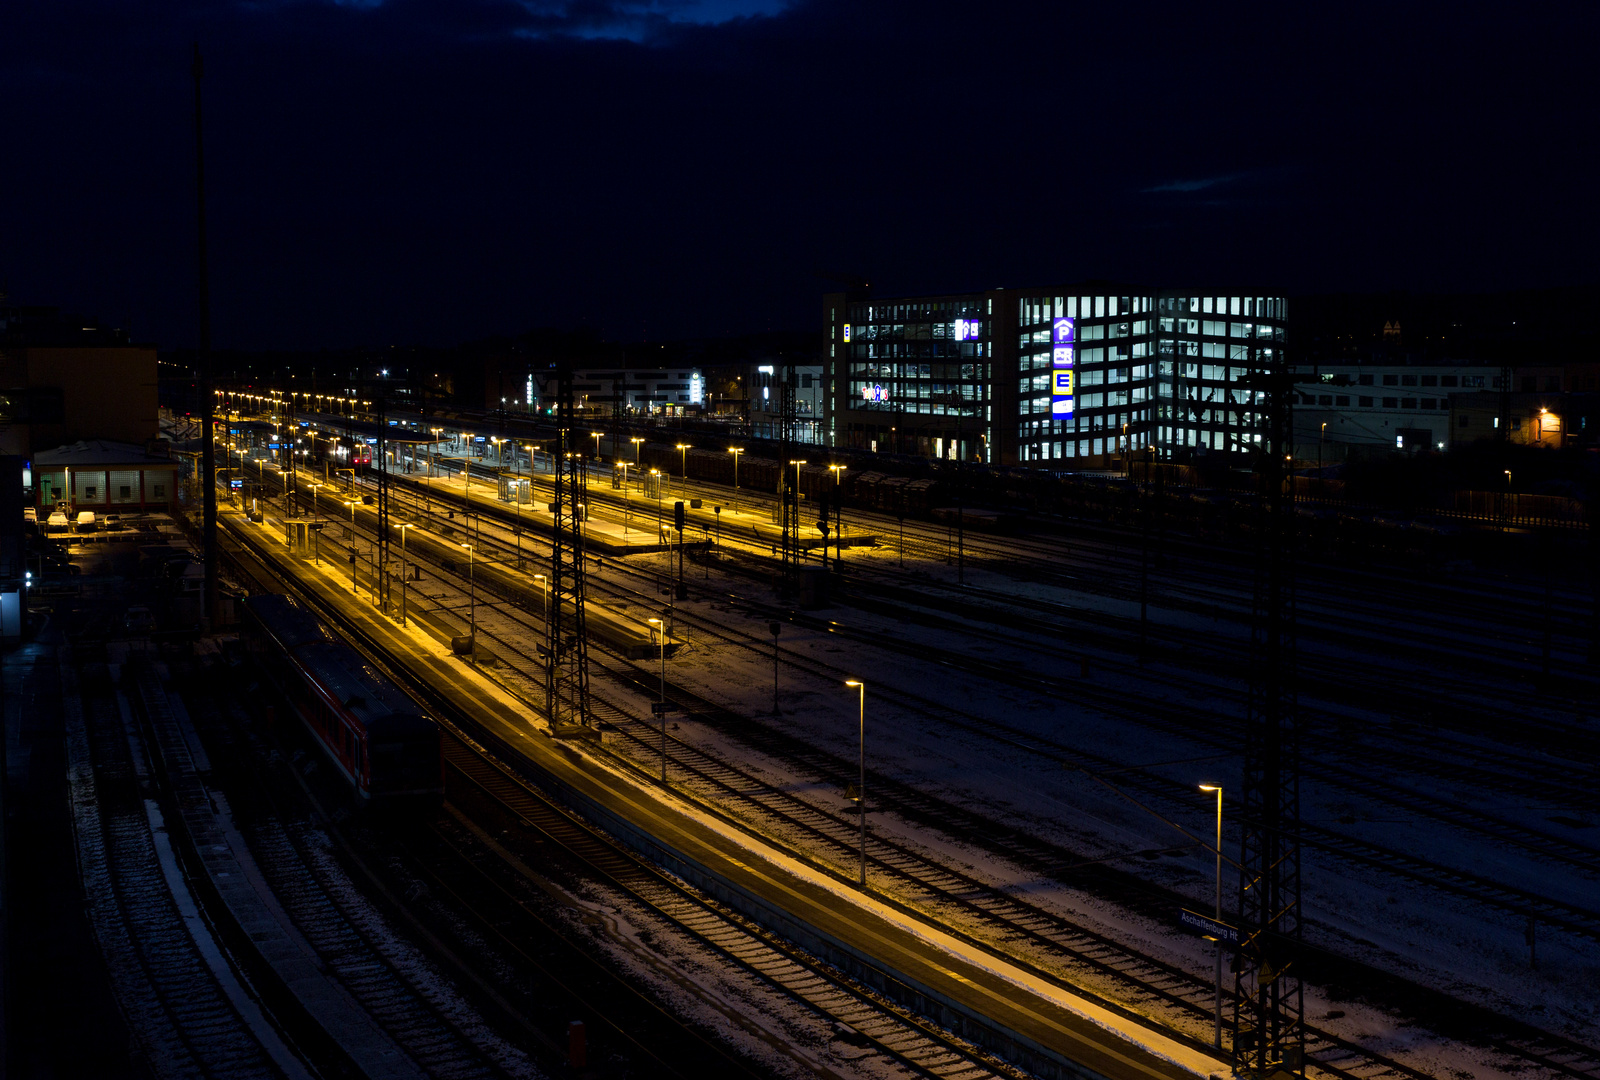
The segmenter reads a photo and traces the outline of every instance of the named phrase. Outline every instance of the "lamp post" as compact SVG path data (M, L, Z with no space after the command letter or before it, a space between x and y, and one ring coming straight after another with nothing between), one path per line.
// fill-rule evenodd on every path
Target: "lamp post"
M646 620L652 625L652 634L659 634L660 650L660 677L658 697L658 704L661 706L658 711L661 727L661 778L664 784L667 779L666 738L666 718L664 682L664 651L666 639L666 626L661 618L650 618Z
M637 467L641 462L641 448L642 444L645 440L641 437L631 437L630 440L635 446L636 457L635 464Z
M734 487L736 494L739 488L738 476L739 466L739 456L744 452L744 448L740 447L729 447L728 452L734 456Z
M865 845L867 808L865 799L864 776L864 682L857 680L847 680L844 685L858 689L859 728L858 733L858 780L857 789L858 813L860 821L859 840L859 883L863 890L866 886L866 862Z
M842 564L842 474L847 467L840 464L831 464L826 467L834 474L836 482L835 491L835 526L836 556L835 565L836 571Z
M686 455L687 449L691 448L689 444L683 443L679 443L675 445L680 452L680 478L686 482Z
M407 625L408 606L407 589L408 567L407 563L406 544L407 531L411 528L415 527L415 523L405 523L397 526L401 533L402 543L402 593L401 620L402 628Z
M318 513L317 494L318 489L326 484L320 484L314 483L310 485L312 492L312 513L313 519L316 519Z
M631 517L631 498L628 487L628 476L627 472L630 463L623 461L618 463L623 471L622 493L624 498L625 518L624 530L626 543Z
M659 541L661 530L661 490L660 471L652 467L648 474L652 477L652 485L655 489L655 495L657 503L657 540Z
M1221 866L1223 791L1220 786L1203 784L1198 787L1201 792L1215 793L1216 798L1215 903L1214 917L1219 924L1222 920L1222 899ZM1214 1037L1214 1048L1221 1050L1222 1002L1222 945L1219 938L1215 944L1215 967L1216 977Z
M799 519L800 482L801 469L808 463L804 460L791 460L790 464L794 466L796 475L795 506L795 518L798 523ZM804 558L804 548L800 543L798 525L795 541L797 546L796 555L797 559ZM824 547L824 558L826 552Z
M544 617L547 624L549 620L549 589L542 583L547 580L546 575L542 574L533 575L535 581L541 582L540 589L543 599L543 607Z
M601 444L602 432L592 432L589 434L594 438L596 445L596 451L594 460L598 463L601 459Z

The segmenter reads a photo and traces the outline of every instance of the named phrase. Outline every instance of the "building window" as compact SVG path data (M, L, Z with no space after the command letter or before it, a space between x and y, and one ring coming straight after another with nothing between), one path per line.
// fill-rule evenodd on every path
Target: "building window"
M1364 386L1372 386L1374 382L1372 374L1360 374L1358 377L1358 384Z
M1319 395L1317 402L1318 404L1324 406L1331 406L1333 403L1332 395Z
M1347 407L1350 400L1348 396L1339 395L1335 399L1335 405L1339 407Z
M1385 374L1383 377L1383 385L1388 386L1394 386L1399 385L1399 377L1395 374Z
M1457 376L1441 376L1438 384L1442 387L1457 387Z
M1372 407L1374 398L1367 396L1362 396L1358 398L1358 405L1361 407L1368 408Z
M155 483L151 485L150 491L152 500L163 500L166 498L165 483Z
M1425 375L1421 377L1421 386L1426 387L1432 387L1438 385L1438 380L1437 376L1429 375Z
M1405 409L1415 409L1417 406L1417 398L1403 398L1401 401L1401 407Z
M1521 417L1512 417L1510 421L1511 430L1516 431L1521 429Z
M1403 375L1401 378L1401 385L1411 387L1417 386L1417 377L1413 375Z
M1394 409L1399 407L1399 399L1395 397L1385 397L1382 399L1383 403L1383 407L1387 409Z

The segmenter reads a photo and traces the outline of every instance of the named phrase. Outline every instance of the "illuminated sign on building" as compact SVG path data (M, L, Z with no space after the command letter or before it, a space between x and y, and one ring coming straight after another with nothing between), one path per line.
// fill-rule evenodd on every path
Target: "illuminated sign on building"
M851 342L852 328L851 324L844 324L843 329L843 341L847 343Z
M1070 317L1056 317L1053 322L1052 345L1052 390L1051 413L1056 416L1069 416L1073 414L1075 389L1074 380L1075 344L1075 320Z
M692 373L689 385L689 396L691 404L703 404L704 396L702 376L698 373Z
M889 395L888 389L882 385L873 384L862 387L862 397L865 402L887 402Z
M981 321L976 319L957 319L953 325L955 340L962 341L977 340L980 335Z

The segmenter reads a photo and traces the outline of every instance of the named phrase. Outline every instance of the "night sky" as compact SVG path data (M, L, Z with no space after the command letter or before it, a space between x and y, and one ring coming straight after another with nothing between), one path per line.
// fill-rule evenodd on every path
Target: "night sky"
M1598 4L974 4L713 0L144 3L49 0L8 4L0 55L5 110L0 279L14 301L62 305L171 348L195 342L191 42L204 49L215 344L247 349L455 342L539 326L593 325L616 340L654 339L819 327L823 269L862 276L887 293L1036 285L1098 277L1188 288L1246 286L1290 292L1508 289L1594 282Z

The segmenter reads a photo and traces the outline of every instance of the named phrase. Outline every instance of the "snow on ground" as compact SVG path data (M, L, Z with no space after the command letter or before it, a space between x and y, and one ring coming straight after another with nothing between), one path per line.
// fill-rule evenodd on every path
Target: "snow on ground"
M1089 860L1110 859L1208 909L1213 885L1213 857L1163 821L1082 775L1018 747L923 716L895 703L904 693L940 697L954 712L987 719L1126 765L1181 761L1152 771L1185 783L1216 782L1237 791L1239 761L1196 739L1155 731L1066 695L1034 692L951 671L950 667L789 625L780 642L867 681L867 751L871 768L1039 836ZM1600 1039L1600 944L1541 928L1538 971L1529 968L1522 923L1510 914L1307 848L1304 867L1308 941L1593 1046ZM1302 818L1348 835L1591 908L1600 890L1589 874L1345 789L1310 765L1302 783ZM747 716L812 740L847 763L856 758L856 694L834 680L785 665L780 674L782 715L771 716L771 652L718 642L685 628L689 643L670 664L670 678ZM1209 944L1056 882L1040 881L993 855L877 813L871 825L1091 928L1205 977L1212 970ZM1307 988L1307 1016L1324 1028L1439 1075L1509 1075L1518 1068L1450 1034L1438 1036L1406 1017L1359 999L1359 988ZM1497 790L1452 790L1449 782L1385 762L1382 738L1479 763L1495 750L1493 740L1448 734L1434 741L1388 728L1388 718L1331 704L1353 724L1349 761L1386 782L1542 828L1572 807ZM1048 639L1024 650L997 631L959 635L840 606L825 616L888 640L1014 660L1022 670L1072 678L1082 649L1065 655ZM779 762L760 760L735 740L686 721L675 734L836 812L846 808L842 785L852 777L792 776ZM974 559L965 573L972 586L1124 618L1137 617L1137 603L985 571ZM1142 673L1115 662L1115 644L1090 677L1132 700L1222 709L1189 672L1192 693L1162 683L1158 668ZM1211 800L1197 792L1193 800L1140 796L1147 806L1200 838L1213 829ZM1240 626L1192 611L1160 607L1158 588L1150 617L1159 626L1239 641ZM770 644L762 615L745 616L722 605L693 601L682 606ZM893 549L849 549L844 561L859 570L896 565ZM1317 643L1308 648L1337 661L1387 666L1391 659ZM716 574L718 592L766 600L765 588ZM953 566L909 558L905 564L933 581L953 582ZM1190 854L1129 859L1130 853L1188 846ZM1231 907L1237 881L1224 873L1225 897ZM1565 719L1530 704L1529 715ZM1238 849L1230 826L1223 851Z
M850 669L867 681L867 751L872 768L1050 840L1089 859L1190 843L1176 830L1085 777L1017 748L915 714L896 705L896 691L943 697L953 708L1128 764L1216 757L1213 746L1156 732L1071 700L1028 692L790 626L780 644ZM1540 931L1538 972L1529 969L1522 925L1514 916L1387 874L1307 849L1304 873L1310 941L1591 1045L1600 1040L1600 945L1546 928ZM1302 796L1304 819L1359 838L1585 906L1592 906L1597 887L1589 875L1431 819L1418 817L1319 779L1314 766L1307 769ZM783 716L771 717L770 653L699 641L671 664L672 678L731 708L809 739L848 762L856 755L856 697L843 685L787 667L781 672ZM1057 883L1032 881L1004 861L879 815L872 825L917 843L1101 931L1201 974L1210 970L1209 947L1202 941L1138 919ZM1489 1075L1507 1068L1470 1047L1433 1037L1404 1018L1309 988L1308 1016L1345 1013L1320 1025L1426 1067ZM1214 865L1208 851L1135 863L1143 876L1209 907ZM1498 792L1450 792L1446 781L1398 772L1390 781L1535 825L1563 807L1528 801L1508 805ZM955 643L948 634L836 607L827 617L896 641L983 649L982 639ZM1131 605L1038 583L1019 583L968 568L975 584L1127 616ZM758 774L839 810L845 778L792 777L776 762L752 761ZM1238 760L1225 758L1158 769L1169 777L1238 789ZM1152 807L1202 838L1212 829L1212 803L1197 792L1191 805L1156 799ZM678 734L730 759L751 757L737 742L685 723ZM1177 692L1120 673L1117 689L1133 699L1177 699ZM1048 661L1049 642L1017 662L1068 676L1077 656ZM690 604L762 640L765 622ZM1203 629L1210 621L1184 613L1157 612L1161 624ZM852 551L847 561L895 559L894 553ZM1366 763L1373 776L1387 772L1381 757ZM950 568L933 564L929 575L953 578ZM748 583L734 581L730 588L758 595ZM1236 882L1223 875L1230 906ZM1237 849L1231 828L1224 853Z

